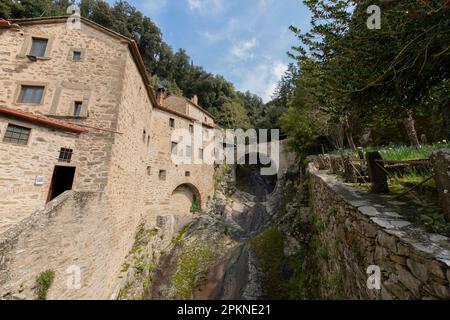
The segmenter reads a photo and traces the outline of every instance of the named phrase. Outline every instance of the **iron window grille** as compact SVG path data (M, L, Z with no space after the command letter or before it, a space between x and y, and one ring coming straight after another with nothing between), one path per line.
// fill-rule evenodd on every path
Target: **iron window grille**
M32 129L28 128L11 124L8 124L7 129L5 133L3 141L6 142L10 142L18 144L26 145L28 142L31 130Z
M67 162L67 163L71 162L72 155L73 153L73 149L65 148L61 148L60 151L59 157L59 161L63 162Z

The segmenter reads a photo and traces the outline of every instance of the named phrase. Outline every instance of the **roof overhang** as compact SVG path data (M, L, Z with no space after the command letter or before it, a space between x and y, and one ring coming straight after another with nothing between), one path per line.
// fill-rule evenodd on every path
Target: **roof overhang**
M52 120L42 116L38 116L27 113L14 110L4 107L0 106L0 114L3 115L16 118L22 120L31 122L55 128L61 130L79 134L85 132L86 130L80 127L74 125L59 121Z

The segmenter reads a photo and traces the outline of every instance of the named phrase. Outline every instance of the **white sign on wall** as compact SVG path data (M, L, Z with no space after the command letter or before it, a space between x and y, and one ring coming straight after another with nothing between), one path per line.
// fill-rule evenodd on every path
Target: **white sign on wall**
M44 184L44 176L36 176L35 183L36 186L40 186Z

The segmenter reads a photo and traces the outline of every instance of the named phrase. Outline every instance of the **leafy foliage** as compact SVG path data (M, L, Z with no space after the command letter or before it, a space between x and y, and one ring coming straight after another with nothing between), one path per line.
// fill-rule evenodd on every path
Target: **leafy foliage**
M293 147L300 153L304 152L322 137L326 137L334 147L343 148L346 140L349 147L354 147L353 134L358 135L362 146L370 138L373 143L405 142L405 137L417 148L419 141L416 128L436 142L449 134L448 107L449 103L450 39L447 35L450 24L450 11L446 0L428 1L405 0L401 1L303 0L304 4L312 11L311 31L305 33L291 25L291 29L301 42L288 54L297 61L299 73L292 81L295 87L291 92L286 103L288 110L282 121L283 128L294 141ZM378 5L381 9L381 29L368 29L367 22L369 15L366 11L370 5ZM398 129L403 123L404 131Z

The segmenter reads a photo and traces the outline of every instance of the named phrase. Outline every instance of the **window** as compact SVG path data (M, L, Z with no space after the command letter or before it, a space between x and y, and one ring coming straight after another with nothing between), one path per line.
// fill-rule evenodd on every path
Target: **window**
M146 131L144 128L142 138L145 143L147 135L146 132Z
M81 52L79 51L73 51L73 61L80 61L81 59Z
M162 180L166 180L166 170L160 170L159 173L159 179Z
M73 155L73 150L68 148L61 148L60 151L59 157L59 161L64 162L69 162L71 161L72 153Z
M204 153L203 149L199 149L199 159L202 159L203 161L203 153Z
M28 142L31 130L32 129L28 128L11 124L8 124L6 132L3 141L26 145Z
M175 155L175 157L178 153L178 143L176 142L171 142L171 151L172 155Z
M147 175L151 175L151 166L147 166Z
M172 128L176 127L175 126L175 119L171 118L169 120L169 126Z
M29 55L37 57L45 57L46 49L47 49L48 39L38 38L34 38L33 36L32 40L32 44L31 48L30 53Z
M191 172L190 171L186 171L185 174L186 177L190 177L191 176Z
M41 104L44 90L45 86L36 86L22 85L18 101L18 103L31 104Z
M186 146L186 157L191 157L192 153L192 150L191 146Z
M149 147L150 143L150 137L148 134L147 139L147 147Z
M191 134L194 133L194 126L193 125L189 125L189 131Z
M82 106L83 103L80 101L75 101L74 104L74 115L75 117L79 117L81 116Z

